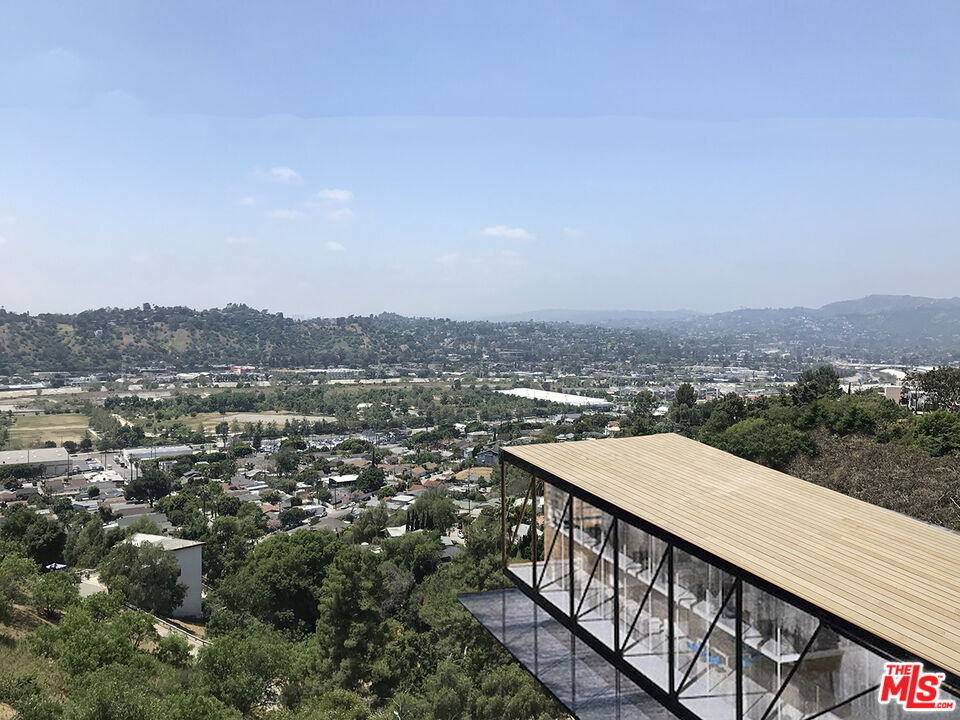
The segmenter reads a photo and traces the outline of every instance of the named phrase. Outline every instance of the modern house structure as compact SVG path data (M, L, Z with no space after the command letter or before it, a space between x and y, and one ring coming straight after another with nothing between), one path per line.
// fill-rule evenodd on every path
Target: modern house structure
M501 486L505 573L517 589L461 595L461 602L578 718L679 718L686 720L788 720L890 719L914 716L896 703L880 704L878 692L887 662L921 662L927 671L944 674L939 699L959 701L960 683L960 535L840 494L674 434L501 448ZM529 481L522 507L506 503L504 465L517 467ZM542 530L517 546L517 527L539 516ZM960 719L960 709L932 713L930 717Z
M205 543L166 536L141 533L134 533L129 541L138 546L143 543L149 543L159 545L164 551L172 553L180 566L180 572L179 581L185 584L187 588L183 603L171 613L174 617L195 618L202 616L202 548Z

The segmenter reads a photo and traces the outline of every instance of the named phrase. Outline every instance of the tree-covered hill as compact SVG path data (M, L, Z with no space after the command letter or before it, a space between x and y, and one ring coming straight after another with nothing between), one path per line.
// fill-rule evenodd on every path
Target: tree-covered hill
M378 363L415 363L492 360L588 362L639 359L669 359L679 356L678 344L664 333L646 330L610 330L586 326L531 323L510 324L410 318L389 314L375 316L298 320L240 305L229 305L221 309L195 310L184 307L153 307L147 304L137 309L108 308L72 314L19 314L0 310L0 374L28 371L92 371L162 365L172 368L191 368L222 364L251 364L271 367L366 366Z

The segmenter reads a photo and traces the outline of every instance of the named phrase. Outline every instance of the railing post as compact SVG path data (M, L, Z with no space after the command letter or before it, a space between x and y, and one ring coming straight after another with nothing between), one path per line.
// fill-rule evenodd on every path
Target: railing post
M619 520L613 516L613 584L614 596L613 605L614 627L614 649L619 656L620 654L620 600L619 583L620 579L619 564ZM619 669L618 671L618 716L619 714Z
M536 476L534 472L531 472L531 477L533 501L531 524L531 567L532 571L531 584L534 589L538 589L537 557L538 553L537 530L537 517L538 501L536 481Z
M572 620L575 620L574 614L575 604L574 545L574 507L575 501L571 493L571 498L569 514L568 554L569 588L569 615Z
M736 608L735 632L736 652L736 720L742 720L744 711L743 702L743 674L744 670L743 661L743 591L742 580L737 577L735 594Z
M505 464L501 455L500 462L500 488L501 510L501 534L502 556L502 569L506 571L507 563L506 530L506 499L505 476Z
M674 549L671 543L667 549L667 559L668 623L668 686L670 695L676 695L675 680L675 619L674 566Z

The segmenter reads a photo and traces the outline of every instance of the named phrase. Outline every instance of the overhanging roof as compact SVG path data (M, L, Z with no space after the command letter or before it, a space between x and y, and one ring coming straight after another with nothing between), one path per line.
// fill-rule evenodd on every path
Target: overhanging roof
M501 447L505 461L534 467L658 527L771 584L955 675L960 677L960 535L751 462L673 433L631 438Z

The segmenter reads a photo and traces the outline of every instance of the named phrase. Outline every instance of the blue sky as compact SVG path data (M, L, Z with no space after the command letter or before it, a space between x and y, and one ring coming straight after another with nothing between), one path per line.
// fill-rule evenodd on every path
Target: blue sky
M816 305L875 292L950 296L960 294L960 5L955 2L401 2L57 2L0 1L0 305L36 312L156 303L210 307L235 302L306 316L389 311L421 315L476 316L550 307L725 310L743 306Z

